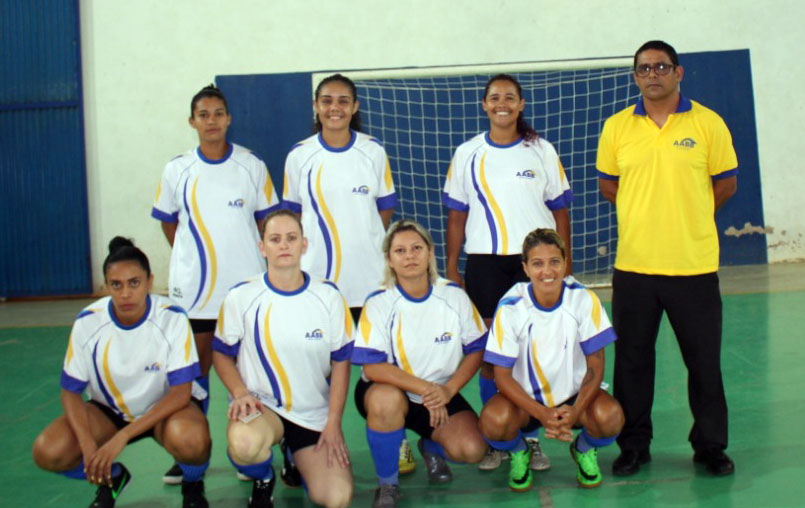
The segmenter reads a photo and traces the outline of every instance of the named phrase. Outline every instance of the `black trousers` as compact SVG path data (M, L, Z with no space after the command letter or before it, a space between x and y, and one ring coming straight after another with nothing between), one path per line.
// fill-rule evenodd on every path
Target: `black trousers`
M655 346L663 310L666 314L676 336L688 374L688 399L695 422L688 437L695 451L711 448L726 449L728 437L727 409L720 364L722 320L722 304L717 273L689 276L671 276L647 275L615 270L613 277L613 292L612 303L613 325L618 338L615 343L614 395L623 408L627 422L617 440L621 450L648 450L653 435L651 415L654 393L656 352Z

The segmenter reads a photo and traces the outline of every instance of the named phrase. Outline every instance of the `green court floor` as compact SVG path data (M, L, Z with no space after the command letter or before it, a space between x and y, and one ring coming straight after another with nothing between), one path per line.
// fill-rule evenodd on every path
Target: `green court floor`
M723 367L730 413L730 454L736 462L736 475L716 479L693 466L687 435L692 420L687 406L686 377L679 351L667 322L663 322L658 343L657 381L654 410L655 436L652 448L653 462L632 478L614 478L609 469L618 452L616 445L602 450L599 458L605 477L602 487L588 491L576 487L572 462L566 444L543 439L543 449L552 457L553 469L536 475L535 489L525 494L511 493L506 486L507 465L494 472L480 472L473 466L453 466L455 480L447 486L429 487L419 456L417 472L402 479L402 506L480 507L484 506L601 507L697 506L702 507L805 507L805 447L801 425L805 420L805 364L803 318L805 311L805 291L725 295ZM33 439L46 424L61 413L58 383L69 327L8 326L0 323L0 387L3 403L0 416L0 507L82 507L88 505L95 491L90 485L37 470L29 453ZM182 506L179 488L162 485L161 474L172 463L168 454L149 439L128 447L120 457L133 474L133 481L119 501L119 507L157 507ZM216 377L212 385L211 428L214 441L212 461L206 477L207 496L212 507L245 507L251 484L238 481L225 455L225 391ZM343 426L353 461L356 484L353 506L370 506L374 487L373 469L365 438L365 427L350 397ZM290 490L279 484L275 492L275 506L311 506L301 490ZM476 381L463 391L477 410L480 406ZM609 368L605 380L611 380L612 350L607 349ZM353 369L353 384L358 372Z

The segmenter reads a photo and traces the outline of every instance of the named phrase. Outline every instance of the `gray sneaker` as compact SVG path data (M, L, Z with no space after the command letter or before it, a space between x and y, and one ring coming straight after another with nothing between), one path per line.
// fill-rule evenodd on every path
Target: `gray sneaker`
M501 464L501 462L510 458L508 452L494 449L489 447L484 457L478 464L478 469L484 471L489 471L497 469Z
M424 450L424 440L420 439L418 442L418 448L424 460L427 470L429 481L435 483L444 483L452 481L452 473L444 458L438 455L429 453Z
M531 450L531 457L529 465L529 469L536 471L544 471L550 469L551 465L550 458L542 452L538 438L526 438L527 444Z
M375 495L372 508L396 508L399 499L401 495L398 485L380 485L375 491Z

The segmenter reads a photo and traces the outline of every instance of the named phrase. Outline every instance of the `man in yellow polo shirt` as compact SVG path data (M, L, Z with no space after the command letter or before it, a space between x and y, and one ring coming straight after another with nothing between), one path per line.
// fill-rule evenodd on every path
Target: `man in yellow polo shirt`
M642 94L640 101L607 119L599 143L596 163L603 197L616 205L619 237L613 279L612 321L618 338L615 343L614 394L624 409L626 423L617 441L622 452L613 464L613 474L623 476L633 474L651 460L649 449L652 436L651 409L654 395L655 345L662 313L666 313L677 338L688 371L689 401L695 423L688 436L694 451L694 462L703 464L714 476L734 473L734 462L723 452L727 446L727 410L720 365L722 309L718 278L719 248L714 212L737 191L737 160L728 128L716 113L680 94L679 88L684 72L675 49L663 41L649 41L639 48L634 57L634 79Z

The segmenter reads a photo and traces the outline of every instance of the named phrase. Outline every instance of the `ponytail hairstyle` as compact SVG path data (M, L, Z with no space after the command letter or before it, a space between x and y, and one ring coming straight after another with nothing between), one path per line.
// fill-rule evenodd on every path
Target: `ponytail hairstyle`
M223 93L212 83L210 85L206 86L193 96L191 103L191 113L190 118L194 118L195 106L199 100L206 98L217 98L222 101L227 114L229 114L227 101Z
M539 138L537 131L525 120L522 110L518 115L517 120L516 129L518 133L523 139L525 143L529 143L533 142ZM485 87L483 98L485 101L491 86L495 81L507 81L515 85L520 98L522 98L522 87L516 78L509 74L500 73L494 76L489 79Z
M315 92L314 101L318 101L321 90L325 85L334 82L339 82L349 87L354 101L358 102L357 89L355 83L347 77L339 73L336 73L325 78L317 85ZM349 128L355 131L361 131L361 123L360 110L358 110L351 117ZM313 132L318 134L322 129L322 125L317 113L314 113L314 119Z
M567 261L566 248L561 236L555 230L547 228L539 228L528 233L523 242L522 255L522 262L528 263L528 254L533 248L541 244L552 245L556 246L561 252L563 260Z
M120 236L116 236L109 242L109 253L103 264L103 269L104 277L106 277L107 271L110 265L117 262L126 261L137 262L146 273L149 278L151 275L150 264L146 255L138 248L134 244L132 240Z

